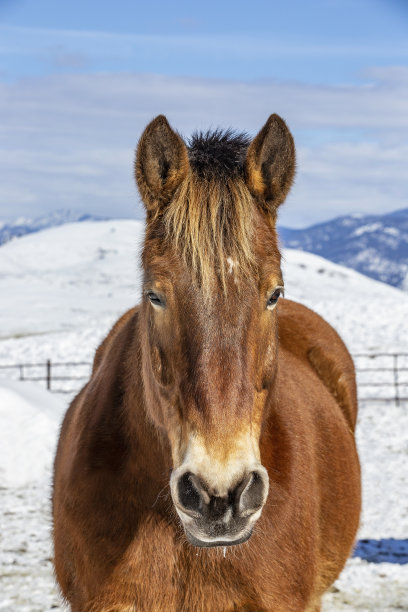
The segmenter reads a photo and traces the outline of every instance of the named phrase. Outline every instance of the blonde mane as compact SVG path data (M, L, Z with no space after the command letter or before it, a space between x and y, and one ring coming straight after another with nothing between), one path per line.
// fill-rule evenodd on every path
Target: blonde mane
M208 134L194 136L190 145L190 171L178 189L165 211L163 218L166 234L192 270L203 289L209 288L217 277L226 293L228 273L234 268L234 281L252 274L254 267L253 239L254 235L254 203L243 177L243 161L247 146L247 138L244 134L237 136L230 132L216 132Z
M164 214L164 221L167 235L196 275L200 285L205 288L210 286L213 278L218 277L224 290L227 286L227 274L232 265L240 277L252 274L254 258L252 246L254 229L253 211L254 207L251 195L242 179L235 178L226 182L214 180L202 181L191 173L182 184Z

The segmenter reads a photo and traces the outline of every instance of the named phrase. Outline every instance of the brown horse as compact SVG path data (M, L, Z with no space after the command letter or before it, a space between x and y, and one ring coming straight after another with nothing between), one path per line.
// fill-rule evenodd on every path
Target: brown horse
M149 124L139 142L135 169L138 186L148 214L142 259L144 272L142 304L122 316L96 352L92 377L70 406L63 423L55 464L53 507L56 574L63 594L74 612L176 612L259 611L290 612L319 611L322 594L338 576L353 546L360 512L360 473L354 438L357 404L353 362L337 333L315 313L286 299L277 304L283 285L275 224L278 206L284 201L293 179L295 162L294 142L284 120L273 114L253 141L229 131L194 135L188 147L161 115Z

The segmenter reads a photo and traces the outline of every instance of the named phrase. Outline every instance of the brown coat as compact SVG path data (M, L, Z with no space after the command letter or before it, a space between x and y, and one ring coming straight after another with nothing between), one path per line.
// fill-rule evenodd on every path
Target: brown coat
M275 227L276 211L290 187L294 170L294 145L287 126L274 114L251 144L243 137L219 133L199 137L188 149L162 116L148 126L139 144L136 175L148 214L142 262L144 269L142 304L123 315L96 352L91 379L70 406L63 423L55 461L53 501L55 569L59 585L73 612L318 612L322 594L340 573L352 548L359 521L360 505L360 472L354 437L357 409L354 363L338 335L321 317L297 303L278 300L283 284Z

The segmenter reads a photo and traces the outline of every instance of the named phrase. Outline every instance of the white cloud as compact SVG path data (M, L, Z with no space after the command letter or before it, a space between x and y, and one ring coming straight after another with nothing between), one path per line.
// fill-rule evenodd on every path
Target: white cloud
M354 210L377 212L408 206L408 182L406 170L408 159L408 67L373 69L365 74L363 84L343 86L319 86L288 82L246 82L130 74L72 75L25 79L18 82L0 84L0 169L0 216L31 215L55 208L68 206L94 212L128 215L135 211L137 199L132 176L133 150L146 123L160 112L166 114L175 128L187 136L196 128L230 126L256 133L271 112L277 112L286 119L298 143L299 159L296 185L284 209L283 222L294 225L309 223Z
M312 206L312 216L323 219L350 212L360 212L372 214L408 207L408 179L406 171L408 164L408 145L393 146L383 145L377 142L339 142L312 149L302 146L298 151L299 171L295 186L285 209L285 217L289 225L308 224Z

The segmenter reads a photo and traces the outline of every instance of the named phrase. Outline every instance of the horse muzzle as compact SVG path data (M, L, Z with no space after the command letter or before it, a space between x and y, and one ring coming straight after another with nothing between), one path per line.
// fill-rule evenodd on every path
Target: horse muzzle
M171 492L176 509L184 527L188 541L193 545L202 547L223 546L231 546L243 543L250 538L254 524L260 516L268 493L268 476L265 468L259 464L250 471L233 486L222 495L215 493L213 489L195 474L190 471L179 468L173 472L171 480Z

